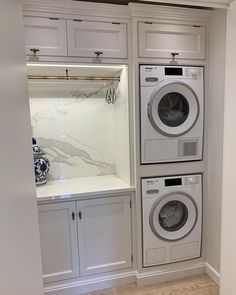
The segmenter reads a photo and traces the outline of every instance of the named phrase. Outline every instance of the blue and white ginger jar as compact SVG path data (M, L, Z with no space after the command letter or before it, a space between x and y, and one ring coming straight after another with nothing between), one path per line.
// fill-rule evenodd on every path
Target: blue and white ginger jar
M50 164L49 160L45 157L44 158L45 153L40 145L38 145L35 139L36 138L32 138L33 149L34 163L35 179L36 185L41 185L46 184L47 180L46 178L49 171Z

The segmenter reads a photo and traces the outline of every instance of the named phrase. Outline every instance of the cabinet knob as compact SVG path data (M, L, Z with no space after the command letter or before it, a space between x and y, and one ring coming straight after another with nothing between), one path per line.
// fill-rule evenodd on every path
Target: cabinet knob
M104 53L101 51L95 51L94 53L98 59L100 56L101 55Z
M72 212L72 220L75 220L75 214L76 213Z
M176 58L174 57L180 54L178 53L177 53L173 52L172 54L171 52L172 58Z
M80 210L78 214L79 216L80 221L82 218L82 212Z
M172 60L169 62L172 64L177 64L177 60L176 62L175 57L179 55L179 53L173 52L171 53L172 57Z
M30 51L33 52L33 55L36 56L37 52L41 51L37 48L31 48Z

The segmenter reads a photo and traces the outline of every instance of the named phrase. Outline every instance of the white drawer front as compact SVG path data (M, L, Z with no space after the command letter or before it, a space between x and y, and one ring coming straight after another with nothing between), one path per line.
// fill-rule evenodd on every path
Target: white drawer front
M118 24L98 22L81 21L77 21L69 20L67 23L68 45L68 52L69 56L92 57L96 56L95 52L100 50L103 54L100 56L103 58L127 58L126 26L126 24Z
M139 23L139 57L152 57L167 58L171 58L171 53L175 52L179 54L176 58L189 59L205 59L205 49L206 27L197 27L184 25L166 24L157 24Z
M34 53L29 49L39 49L36 55L46 55L63 56L67 56L67 51L66 28L66 24L65 20L55 19L50 19L25 17L24 20L25 44L26 44L26 54L31 55Z

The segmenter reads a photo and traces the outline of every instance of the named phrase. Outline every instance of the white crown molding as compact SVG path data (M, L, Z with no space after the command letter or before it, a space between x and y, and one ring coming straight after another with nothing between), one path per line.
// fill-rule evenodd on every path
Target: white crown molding
M141 0L145 2L162 3L175 4L179 5L183 5L203 7L216 8L222 8L227 9L232 0L200 0L196 1L192 0Z
M149 18L158 19L168 19L193 22L193 21L205 23L209 23L210 15L211 17L211 11L209 10L194 9L192 8L175 7L160 5L152 5L131 3L128 5L131 13L132 17L142 18L146 18L151 19Z
M130 14L127 6L98 3L83 2L79 1L65 0L27 0L23 2L23 10L25 15L35 14L36 13L52 15L53 14L58 16L65 17L68 15L74 16L84 15L96 17L103 17L128 19L130 18Z
M70 18L86 17L103 18L117 18L125 20L129 20L133 17L142 18L151 18L155 19L159 18L193 22L194 21L202 23L208 23L211 11L207 10L182 7L167 6L163 5L141 4L131 3L127 6L122 5L95 3L78 1L66 0L25 0L23 5L24 15L29 16L53 17ZM165 2L172 2L175 0L165 0ZM185 2L188 0L180 0Z

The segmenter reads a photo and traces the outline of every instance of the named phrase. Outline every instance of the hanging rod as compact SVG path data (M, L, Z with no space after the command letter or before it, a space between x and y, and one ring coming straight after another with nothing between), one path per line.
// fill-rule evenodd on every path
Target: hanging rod
M28 79L31 80L77 80L77 81L82 80L86 80L107 81L116 81L120 82L120 77L105 77L87 76L52 76L34 75L28 75Z

